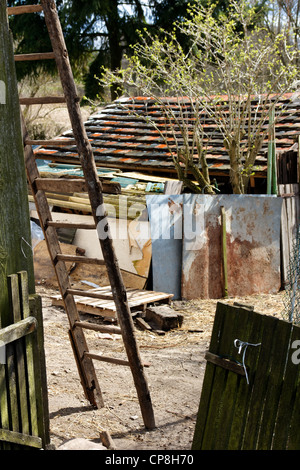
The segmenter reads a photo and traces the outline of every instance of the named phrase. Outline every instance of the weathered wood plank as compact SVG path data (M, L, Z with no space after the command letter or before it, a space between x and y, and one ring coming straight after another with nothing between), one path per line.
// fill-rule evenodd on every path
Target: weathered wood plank
M39 376L39 357L37 361L34 355L34 347L33 340L36 341L37 335L24 338L25 339L27 372L28 388L28 401L30 405L31 434L34 436L39 436L39 419L42 419L42 416L38 416L38 410L37 405L38 399L36 387L36 380ZM34 318L37 323L36 317L30 317L28 286L27 272L23 271L17 274L17 276L19 287L19 294L22 307L22 315L25 321L28 318Z
M241 364L236 363L238 362L233 362L232 360L213 354L208 351L205 354L205 359L209 362L225 369L233 372L240 375L245 376L245 372L244 369Z
M294 409L295 409L295 398L297 395L297 390L300 384L300 367L293 359L293 354L295 353L294 342L300 340L300 327L294 327L292 333L286 363L286 369L283 378L283 382L281 394L274 431L274 435L272 447L272 450L282 450L287 449L289 441L290 427ZM299 407L295 414L297 415L298 412L298 425L300 419L299 412L300 414ZM296 434L299 434L298 430Z
M282 389L284 373L286 365L286 361L289 351L290 338L292 326L292 324L287 322L278 322L273 338L272 348L269 352L270 360L268 375L269 373L265 397L265 402L260 427L259 438L257 444L257 448L260 450L271 450L278 408Z
M41 438L17 432L4 429L0 429L0 441L3 441L18 445L27 446L34 448L41 449L42 447L42 442Z
M26 362L23 336L14 345L17 376L16 380L17 394L19 399L20 421L20 431L26 434L30 434L30 419L28 407L28 393L26 381L26 370L28 366ZM22 318L21 309L21 302L19 294L18 276L16 274L8 276L8 282L10 297L10 303L14 325L18 325ZM17 408L17 402L11 405ZM35 320L33 332L36 328L36 322Z
M245 378L246 372L243 364L241 367L244 372L244 377L229 369L224 391L220 400L221 404L218 417L219 424L214 437L214 448L218 450L223 450L227 449L230 436L231 424L234 416L237 397L239 389L245 383L248 378L248 372ZM227 337L228 345L227 355L233 360L242 363L244 350L239 351L235 344L236 339L249 342L249 319L252 312L237 307L225 306L225 310L230 309L234 315L232 319L233 323L230 327L231 331L224 328L223 335ZM225 315L229 315L227 311Z
M253 381L256 374L257 366L259 358L259 351L255 348L249 347L247 350L246 363L249 379L249 384L244 380L240 380L239 387L236 395L234 412L230 429L230 433L227 446L228 450L234 450L242 448L243 437L248 413L249 400L251 395ZM251 315L249 319L249 324L251 323L251 327L249 333L249 339L252 344L259 344L261 340L261 327L262 315L257 315L253 316ZM254 320L250 321L251 316ZM243 314L244 312L244 306L243 308Z
M273 336L275 332L278 319L268 316L264 316L262 320L262 327L261 344L259 352L259 366L257 369L252 388L252 392L248 409L248 415L245 429L243 445L243 450L254 450L257 448L257 444L261 420L264 404L269 376L270 354L272 348Z
M198 450L202 449L204 433L205 433L205 429L208 418L210 399L213 387L216 369L214 365L207 362L204 378L202 390L197 417L192 446L192 450ZM219 307L216 310L213 328L210 342L209 351L215 354L219 353L218 345L220 336L223 330L224 317L224 312Z
M211 392L208 415L205 431L203 438L202 448L203 450L208 449L213 450L215 447L215 442L214 437L218 430L220 423L220 418L224 404L222 398L226 388L228 372L227 370L215 366L215 381L214 386ZM238 309L227 309L227 306L219 302L217 306L218 309L223 311L224 319L223 327L216 354L223 356L229 355L233 347L232 338Z
M10 325L0 330L0 341L6 345L23 337L33 332L36 328L37 323L35 317L31 317L24 319L15 324Z
M34 342L33 354L35 363L35 377L37 400L36 407L37 405L37 411L39 431L38 435L41 436L43 448L46 448L49 443L50 445L50 421L48 396L47 375L47 371L45 355L44 340L43 315L42 306L42 300L40 296L36 294L29 296L29 310L23 311L23 315L26 319L27 316L32 316L37 319L38 327L35 341Z

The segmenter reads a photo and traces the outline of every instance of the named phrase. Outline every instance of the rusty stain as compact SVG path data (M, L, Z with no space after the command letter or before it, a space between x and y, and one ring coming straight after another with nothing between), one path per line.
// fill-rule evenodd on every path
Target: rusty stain
M278 198L239 196L209 196L203 195L203 204L205 204L205 230L203 236L203 246L197 250L187 250L183 246L182 289L182 295L183 299L206 298L222 298L223 292L222 245L220 216L219 215L221 204L225 207L227 219L227 256L228 290L229 296L240 296L261 293L276 293L281 287L280 264L280 224L281 202Z

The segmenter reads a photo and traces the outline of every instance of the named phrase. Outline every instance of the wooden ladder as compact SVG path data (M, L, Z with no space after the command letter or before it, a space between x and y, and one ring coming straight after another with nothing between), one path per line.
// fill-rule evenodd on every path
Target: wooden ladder
M20 99L20 104L28 104L58 102L66 102L72 127L74 139L76 145L84 175L84 181L76 180L59 180L59 189L57 180L49 178L45 179L40 177L33 150L32 145L48 144L47 142L33 141L29 139L23 116L21 116L24 145L25 165L28 179L53 266L56 274L60 291L69 322L69 335L85 396L94 407L103 407L103 398L94 368L93 359L104 360L103 356L98 356L89 352L84 332L85 328L106 332L114 328L114 332L122 335L128 361L107 358L107 361L130 366L140 405L145 428L153 429L156 425L148 386L135 335L133 322L121 273L111 237L105 238L98 233L98 237L104 260L62 254L56 230L62 226L60 222L53 221L47 200L46 191L60 190L65 193L67 187L74 192L87 190L95 223L85 225L85 229L95 229L99 223L105 228L105 232L110 233L108 221L103 202L103 186L98 176L91 146L82 119L79 101L61 25L54 0L41 0L40 4L8 8L8 15L38 12L43 12L53 50L48 53L15 56L15 60L55 59L64 93L64 97L25 99ZM102 326L81 321L73 295L89 296L88 291L72 290L66 265L67 261L102 264L106 266L112 292L111 300L115 303L119 327ZM58 140L57 144L70 144L70 140ZM102 299L101 293L93 296ZM74 229L74 224L70 223L69 227ZM62 227L66 227L65 221Z

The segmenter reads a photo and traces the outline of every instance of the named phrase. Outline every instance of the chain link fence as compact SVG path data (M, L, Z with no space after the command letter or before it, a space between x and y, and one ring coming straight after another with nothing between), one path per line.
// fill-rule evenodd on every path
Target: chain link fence
M294 241L291 253L286 285L283 299L284 305L284 309L282 313L284 319L297 325L300 325L300 225L297 230L296 237Z

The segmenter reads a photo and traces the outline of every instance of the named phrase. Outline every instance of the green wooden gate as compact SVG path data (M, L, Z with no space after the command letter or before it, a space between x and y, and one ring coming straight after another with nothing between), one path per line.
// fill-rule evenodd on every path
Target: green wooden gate
M271 316L259 314L248 309L232 306L218 302L209 350L206 355L207 362L192 447L193 450L269 450L300 449L300 328L289 323Z
M45 448L49 442L48 405L44 374L45 370L43 345L41 309L35 307L36 298L29 299L28 290L27 273L25 271L8 276L8 284L10 299L10 324L0 330L0 450L12 450L28 448L37 449Z

